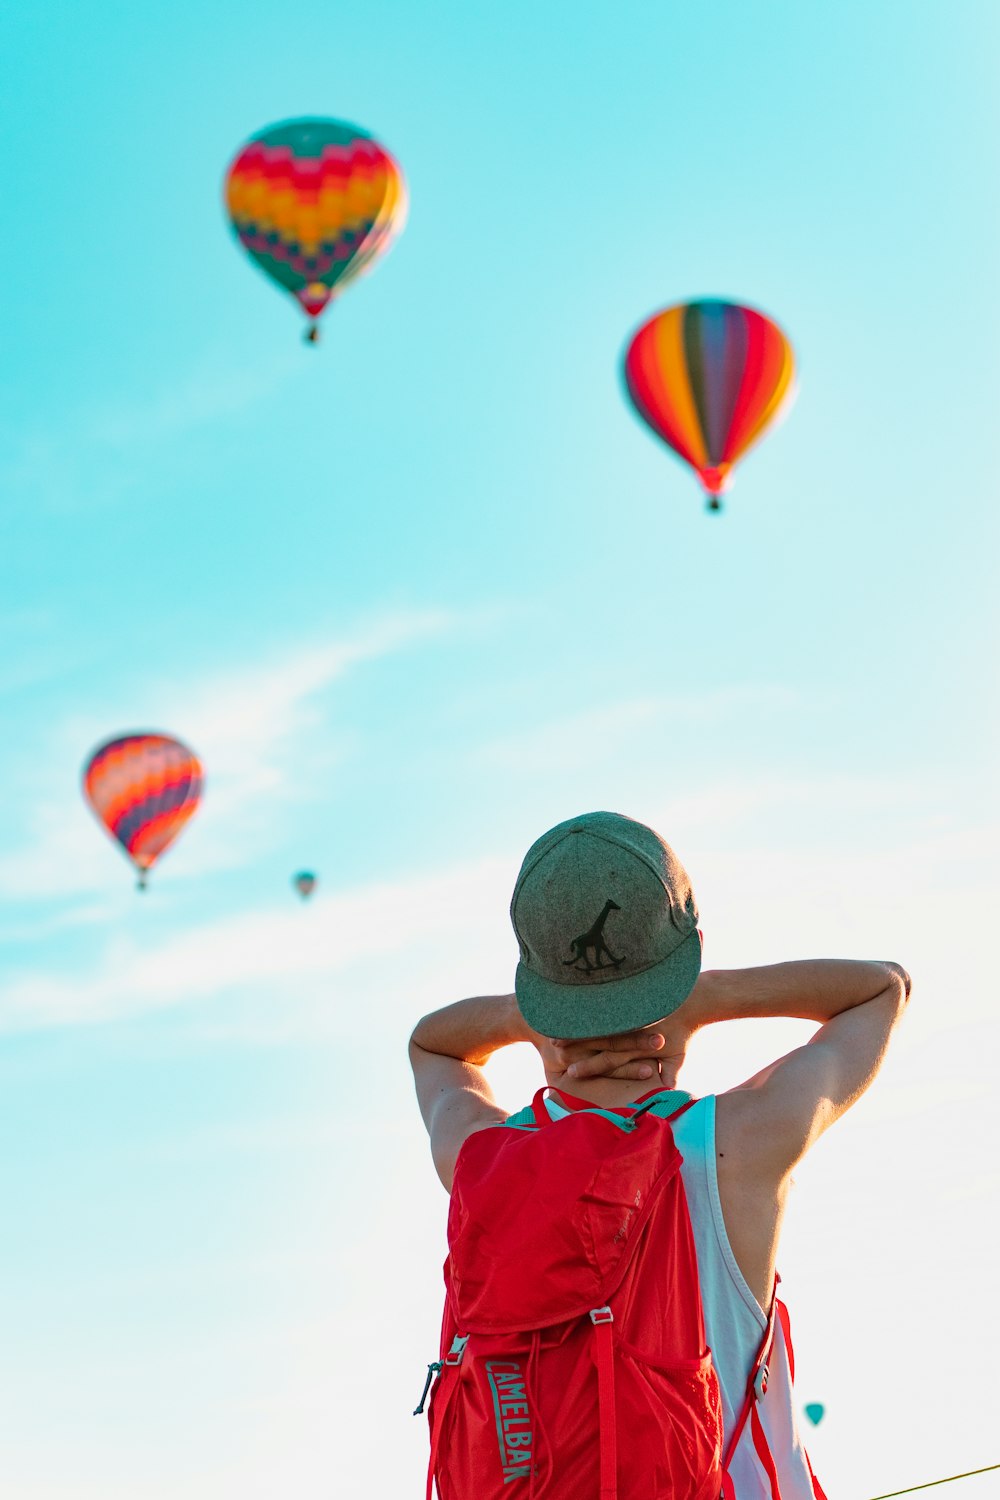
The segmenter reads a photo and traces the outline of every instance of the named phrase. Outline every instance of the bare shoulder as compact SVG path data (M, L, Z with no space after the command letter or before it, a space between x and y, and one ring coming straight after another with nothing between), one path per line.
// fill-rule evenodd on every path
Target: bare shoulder
M826 1021L808 1043L782 1056L741 1085L716 1097L716 1168L720 1200L728 1238L739 1267L762 1307L766 1307L772 1289L781 1228L793 1169L819 1136L857 1101L876 1077L906 998L904 982L892 980L883 993Z
M450 1191L456 1162L461 1148L468 1136L483 1128L502 1123L507 1113L496 1103L482 1070L477 1066L452 1057L428 1052L411 1040L410 1054L419 1105L430 1140L433 1161L442 1184Z
M447 1190L451 1191L456 1164L463 1145L470 1136L481 1130L503 1124L507 1117L506 1112L490 1099L485 1099L477 1089L468 1087L449 1090L441 1096L434 1111L429 1133L433 1160L438 1176Z
M905 1005L905 991L901 980L872 1000L836 1015L819 1029L809 1042L782 1056L741 1085L719 1096L717 1108L718 1148L769 1185L781 1182L820 1136L859 1099L875 1079L883 1063L891 1034Z

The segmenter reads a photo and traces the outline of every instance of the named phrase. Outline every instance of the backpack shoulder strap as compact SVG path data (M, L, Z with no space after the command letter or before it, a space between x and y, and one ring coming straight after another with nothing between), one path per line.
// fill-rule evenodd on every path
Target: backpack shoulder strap
M634 1112L630 1118L634 1119L647 1112L656 1111L658 1117L670 1122L675 1121L698 1101L692 1096L684 1094L679 1091L669 1091L676 1096L680 1096L681 1102L667 1114L659 1111L667 1106L663 1091L659 1091L644 1102Z
M595 1105L589 1106L585 1112L604 1115L622 1128L631 1128L631 1123L647 1112L655 1112L658 1118L673 1121L698 1101L680 1090L666 1091L661 1089L654 1092L629 1113L620 1113L616 1110L601 1108ZM545 1106L545 1087L536 1092L530 1107L509 1118L507 1123L530 1128L529 1114L536 1125L540 1128L554 1123ZM680 1100L679 1104L667 1113L662 1112L671 1094Z
M614 1108L604 1108L598 1105L583 1101L576 1101L577 1107L567 1110L570 1117L583 1115L600 1117L610 1122L621 1132L630 1133L634 1128L633 1120L644 1111L624 1112ZM532 1101L531 1110L536 1125L541 1128L557 1123L550 1115L544 1103L546 1088L538 1090Z
M545 1088L537 1090L533 1098L531 1108L536 1126L541 1127L547 1126L552 1122L544 1103Z

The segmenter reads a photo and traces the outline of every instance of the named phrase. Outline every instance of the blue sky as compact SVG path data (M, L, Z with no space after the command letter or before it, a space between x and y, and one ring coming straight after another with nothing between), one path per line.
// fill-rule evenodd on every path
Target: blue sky
M798 1332L802 1400L827 1400L816 1465L847 1500L999 1459L986 1445L995 1315L979 1306L998 1187L990 1152L996 880L996 515L987 443L998 401L996 15L988 4L586 4L300 6L39 4L5 16L3 408L0 417L0 764L7 795L0 830L0 1171L8 1226L0 1246L0 1477L20 1500L313 1497L366 1480L376 1450L394 1493L421 1484L424 1434L409 1417L436 1331L444 1203L429 1168L405 1068L405 1036L421 1011L465 993L509 989L515 955L505 907L523 849L547 826L588 807L613 807L661 827L692 870L713 965L824 953L897 956L914 971L918 996L882 1083L802 1170L783 1261ZM357 121L398 156L412 195L408 227L387 258L328 313L318 349L302 346L298 311L250 266L223 224L219 188L230 155L264 124L311 112ZM637 424L620 395L619 362L628 333L655 308L702 294L744 299L778 317L797 349L801 392L787 422L746 459L722 517L706 516L692 478ZM206 762L206 803L138 898L124 862L80 802L79 767L102 736L144 726L180 734ZM694 1088L726 1087L802 1034L778 1023L703 1038L691 1062ZM960 1392L927 1390L927 1316L946 1284ZM514 1108L533 1084L531 1058L499 1059L497 1088ZM322 882L308 907L288 887L303 865Z

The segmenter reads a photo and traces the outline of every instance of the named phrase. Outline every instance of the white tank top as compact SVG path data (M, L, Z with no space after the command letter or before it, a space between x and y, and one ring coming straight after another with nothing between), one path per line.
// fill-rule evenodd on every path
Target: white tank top
M768 1320L738 1267L725 1228L716 1172L715 1095L698 1100L672 1123L675 1142L682 1156L681 1174L688 1204L696 1250L705 1329L721 1389L724 1434L731 1432L743 1405L749 1374L756 1360ZM790 1359L781 1319L777 1319L767 1389L756 1410L775 1470L780 1500L815 1500L810 1468L796 1425ZM729 1467L737 1500L777 1500L764 1459L758 1455L752 1427L748 1419ZM544 1101L551 1118L558 1119L571 1112L547 1090Z
M715 1134L715 1095L698 1100L672 1124L674 1138L682 1157L681 1173L687 1197L696 1249L707 1342L712 1351L722 1393L724 1432L730 1432L742 1407L748 1376L759 1350L768 1319L738 1267L725 1227L717 1180ZM776 1472L782 1500L815 1500L810 1469L797 1429L789 1354L780 1318L776 1323L767 1390L757 1409ZM772 1482L755 1448L750 1422L745 1426L729 1469L738 1500L772 1500Z

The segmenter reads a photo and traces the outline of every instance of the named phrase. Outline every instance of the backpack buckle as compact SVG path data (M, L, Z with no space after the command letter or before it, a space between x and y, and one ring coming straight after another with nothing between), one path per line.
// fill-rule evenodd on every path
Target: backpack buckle
M758 1370L753 1383L754 1394L758 1402L762 1400L767 1390L769 1378L769 1369L767 1363L763 1362Z
M463 1358L464 1352L469 1340L469 1335L463 1336L456 1336L448 1353L445 1358L444 1363L450 1366L455 1366L460 1364Z
M589 1312L590 1321L596 1326L601 1324L612 1323L614 1320L613 1314L609 1306L606 1305L600 1308L594 1309Z

